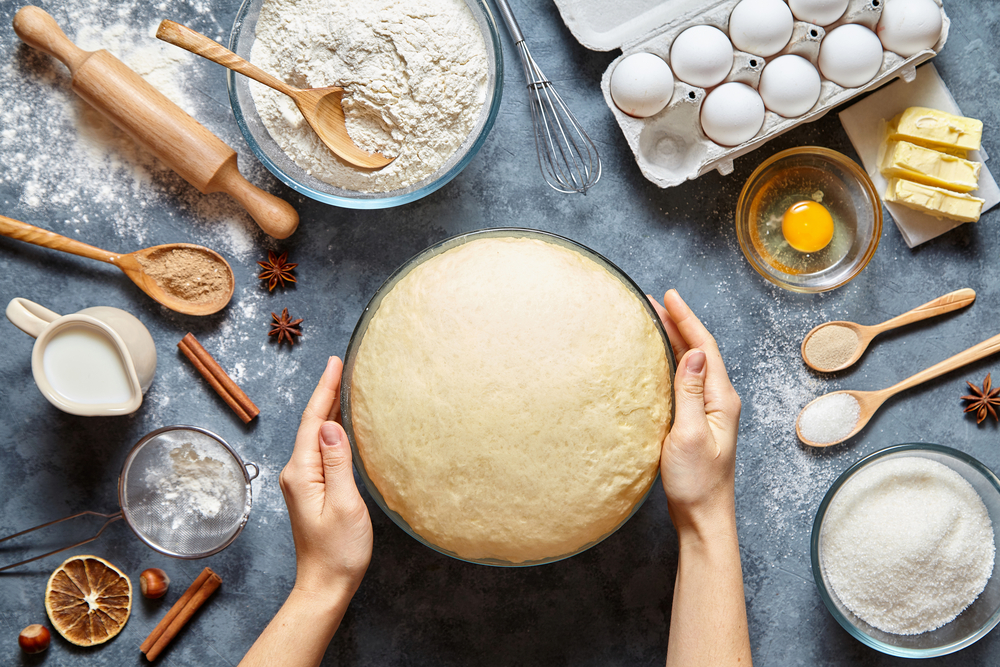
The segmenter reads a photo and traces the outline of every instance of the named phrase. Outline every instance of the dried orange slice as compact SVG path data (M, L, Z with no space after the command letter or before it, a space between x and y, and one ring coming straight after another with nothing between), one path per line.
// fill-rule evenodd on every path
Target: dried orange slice
M132 599L132 587L128 577L106 560L95 556L83 555L69 558L53 572L47 584L45 595L45 608L52 625L67 641L80 646L91 646L103 643L113 638L122 630L130 615Z

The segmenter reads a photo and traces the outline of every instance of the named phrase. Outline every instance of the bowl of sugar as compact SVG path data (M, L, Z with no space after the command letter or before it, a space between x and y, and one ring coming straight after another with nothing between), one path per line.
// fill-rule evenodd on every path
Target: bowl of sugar
M812 569L819 593L832 616L857 640L883 653L908 658L926 658L954 653L987 635L1000 621L1000 577L994 565L996 535L1000 529L1000 481L993 472L969 455L946 446L919 443L897 445L875 452L852 465L835 481L819 506L811 535Z

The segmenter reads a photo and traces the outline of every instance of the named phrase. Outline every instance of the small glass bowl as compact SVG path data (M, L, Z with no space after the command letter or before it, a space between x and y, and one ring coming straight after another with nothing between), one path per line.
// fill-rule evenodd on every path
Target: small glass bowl
M739 243L750 265L767 280L789 291L809 293L823 292L842 286L854 278L870 261L880 241L882 226L881 201L869 177L856 163L840 153L821 147L807 146L782 151L765 160L750 176L742 190L736 206L735 223ZM791 248L781 234L781 215L790 205L803 200L818 200L834 217L834 238L826 248L814 253L801 253Z
M368 491L380 508L406 533L427 547L458 560L497 567L522 567L546 564L562 560L583 552L601 542L622 527L644 503L656 485L655 481L623 520L606 534L572 552L536 561L514 562L496 559L466 559L429 541L414 531L400 514L391 509L368 474L358 448L352 420L351 392L356 361L365 334L383 299L403 278L421 264L443 253L469 242L485 238L525 238L539 240L573 250L597 263L622 282L640 301L654 322L665 348L671 385L675 376L676 360L662 323L642 290L622 270L598 253L569 239L551 233L521 228L497 228L479 230L459 235L440 241L409 259L381 285L364 310L353 332L345 355L341 392L341 409L343 426L349 438L354 464ZM672 408L670 427L676 410Z
M916 635L898 635L884 632L868 624L844 606L828 582L819 557L822 547L821 532L826 513L833 499L846 482L862 470L878 462L899 457L922 457L947 466L962 476L978 493L988 511L993 527L995 541L1000 534L1000 482L993 472L971 456L949 447L933 444L914 443L892 446L869 455L848 468L834 483L821 502L813 526L811 538L811 557L813 574L820 596L830 613L847 632L864 644L888 655L910 658L927 658L949 654L969 646L990 632L1000 621L1000 563L994 562L994 569L984 590L974 602L949 623L935 630Z
M251 94L247 77L228 71L229 96L237 124L255 156L281 181L293 189L317 201L345 208L362 209L379 209L397 206L417 200L440 189L465 168L483 145L499 111L503 86L503 54L495 20L485 0L465 0L485 39L488 58L488 72L485 101L476 124L458 149L436 172L405 188L383 192L362 192L335 187L310 175L292 160L276 143L259 117ZM256 34L256 23L265 0L244 0L237 13L229 41L229 49L249 61Z

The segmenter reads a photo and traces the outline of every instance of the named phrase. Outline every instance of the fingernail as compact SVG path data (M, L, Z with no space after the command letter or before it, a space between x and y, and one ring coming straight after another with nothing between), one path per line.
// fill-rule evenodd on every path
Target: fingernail
M341 434L341 430L336 425L331 422L325 422L320 429L320 437L322 444L328 447L336 447L340 445L342 441Z
M701 373L704 370L706 361L706 354L701 350L697 349L689 350L686 366L687 371L692 374L697 375Z

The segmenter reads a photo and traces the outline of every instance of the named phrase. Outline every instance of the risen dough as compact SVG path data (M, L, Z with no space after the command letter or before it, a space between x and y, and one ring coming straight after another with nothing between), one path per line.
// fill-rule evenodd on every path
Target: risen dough
M523 563L573 554L619 527L649 489L657 473L661 442L667 433L672 407L669 367L662 338L637 296L600 265L576 252L548 242L521 238L484 238L467 243L428 260L411 271L385 296L369 325L358 352L351 391L353 427L365 470L387 503L423 539L462 558Z

